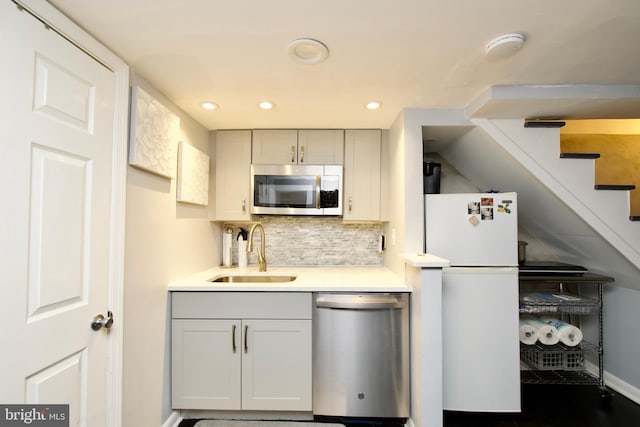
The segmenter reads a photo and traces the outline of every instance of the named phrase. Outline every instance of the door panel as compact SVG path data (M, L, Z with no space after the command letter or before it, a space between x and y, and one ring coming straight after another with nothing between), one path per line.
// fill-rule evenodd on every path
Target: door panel
M0 196L8 208L2 211L0 251L2 287L0 298L0 323L12 326L0 329L0 342L12 350L0 355L0 401L10 403L70 403L71 426L107 426L107 359L110 354L109 332L105 329L94 331L89 326L95 315L109 310L112 221L111 215L116 77L113 73L24 11L19 11L12 2L0 2L0 53L7 66L0 69L0 115L4 124L0 150Z
M244 334L242 366L242 409L247 410L275 410L310 411L312 403L311 370L311 320L256 320L243 320L243 328Z
M76 76L74 72L63 65L59 65L37 53L35 60L34 110L52 117L89 132L93 131L92 126L95 113L95 87L90 83Z
M85 272L89 270L87 264L89 247L85 243L85 237L89 236L87 216L90 207L88 190L90 189L91 167L87 160L64 153L53 151L46 147L32 146L31 180L31 202L29 271L28 322L37 321L42 315L52 315L76 307L78 303L87 303Z
M26 378L26 402L46 402L50 404L68 404L74 408L86 408L87 386L82 371L86 366L88 353L86 349L78 353L71 355L44 369ZM69 412L69 426L79 425L78 413L83 414L84 410Z
M241 409L241 392L240 388L241 364L240 320L172 319L172 405L174 409L208 409L237 410Z

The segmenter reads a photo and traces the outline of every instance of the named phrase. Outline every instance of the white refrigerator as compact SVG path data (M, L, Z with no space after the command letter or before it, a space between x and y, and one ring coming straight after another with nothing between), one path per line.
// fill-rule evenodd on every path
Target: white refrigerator
M445 410L480 412L517 412L521 411L520 390L517 235L517 193L467 193L463 194L425 194L425 252L450 260L451 267L443 269L443 404Z

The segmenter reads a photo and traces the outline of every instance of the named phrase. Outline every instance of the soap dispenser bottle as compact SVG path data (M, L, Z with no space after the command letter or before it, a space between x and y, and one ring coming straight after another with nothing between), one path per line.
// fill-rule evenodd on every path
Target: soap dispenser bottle
M238 263L239 267L245 267L248 265L247 250L247 232L245 229L241 228L238 234L237 239L238 259Z

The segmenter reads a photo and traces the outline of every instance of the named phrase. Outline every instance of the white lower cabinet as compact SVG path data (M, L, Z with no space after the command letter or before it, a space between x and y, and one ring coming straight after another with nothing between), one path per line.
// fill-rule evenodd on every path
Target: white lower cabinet
M174 292L172 296L172 405L175 409L311 411L311 359L311 295L304 293L230 293Z

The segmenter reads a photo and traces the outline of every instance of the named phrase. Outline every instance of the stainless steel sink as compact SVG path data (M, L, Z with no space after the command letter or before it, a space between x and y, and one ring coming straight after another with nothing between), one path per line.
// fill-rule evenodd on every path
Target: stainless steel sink
M218 283L222 282L227 283L270 283L291 282L295 280L297 276L283 275L229 275L225 276L221 276L210 280L211 282Z

